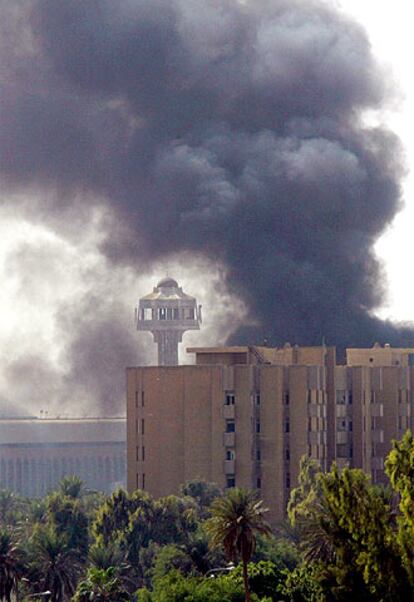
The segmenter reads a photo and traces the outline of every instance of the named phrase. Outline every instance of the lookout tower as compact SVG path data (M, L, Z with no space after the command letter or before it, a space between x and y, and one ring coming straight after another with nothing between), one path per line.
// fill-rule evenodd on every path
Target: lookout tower
M168 277L161 280L153 290L153 292L140 299L138 308L134 311L137 330L151 332L158 347L158 365L178 365L178 345L181 341L184 332L188 330L199 330L201 321L201 306L197 306L195 298L185 293L174 279Z

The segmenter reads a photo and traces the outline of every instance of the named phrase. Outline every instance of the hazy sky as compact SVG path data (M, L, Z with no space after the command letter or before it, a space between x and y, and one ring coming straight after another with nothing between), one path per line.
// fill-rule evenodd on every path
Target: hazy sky
M1 413L48 410L52 413L123 413L124 365L154 362L155 350L150 335L137 335L132 322L135 302L168 272L203 304L204 329L186 336L184 345L222 344L235 331L233 341L261 342L264 336L278 344L284 340L314 344L326 336L329 342L369 344L375 335L383 341L414 341L412 330L401 332L372 318L373 311L385 318L414 321L410 264L411 232L414 222L413 179L409 172L402 189L406 208L393 220L399 204L400 154L396 141L381 127L368 134L358 121L391 127L403 140L407 166L414 165L414 96L410 58L414 52L409 3L348 0L325 2L333 11L325 10L323 0L258 2L243 10L236 1L176 0L172 3L133 1L80 4L69 0L5 1L0 6L0 395ZM373 243L384 228L388 229L375 248L387 267L388 289L383 297L381 272L372 254ZM374 58L361 28L340 15L340 9L355 16L368 32Z
M391 2L383 0L340 0L341 8L354 15L366 28L375 53L381 60L391 68L394 79L393 84L400 90L401 102L380 117L386 120L402 139L406 153L409 172L404 183L404 196L405 208L396 218L386 235L382 237L377 246L378 252L386 264L388 280L388 302L380 313L395 319L414 320L414 283L409 265L412 254L414 219L414 81L412 62L414 51L414 38L412 34L412 20L413 16L411 3L404 0L395 0Z

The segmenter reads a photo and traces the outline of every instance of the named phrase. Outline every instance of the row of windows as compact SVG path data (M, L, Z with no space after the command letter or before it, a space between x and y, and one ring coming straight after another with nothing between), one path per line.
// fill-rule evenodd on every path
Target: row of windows
M140 316L140 320L145 321L150 321L155 319L162 320L195 320L195 311L193 307L180 308L166 307L159 307L155 309L151 308L141 308Z
M307 402L310 403L314 402L321 403L324 399L324 392L321 390L307 390ZM235 395L234 391L226 391L225 396L225 405L235 405ZM260 392L256 392L251 395L256 406L260 406L261 402L261 396ZM290 394L288 390L283 393L283 405L290 405Z

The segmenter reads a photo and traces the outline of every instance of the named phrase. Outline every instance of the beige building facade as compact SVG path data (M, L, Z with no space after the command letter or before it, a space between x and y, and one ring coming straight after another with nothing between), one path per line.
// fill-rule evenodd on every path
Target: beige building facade
M408 428L412 428L414 373L412 365L414 350L375 346L371 349L348 349L346 365L336 365L335 349L331 347L293 347L287 344L283 348L243 347L196 348L187 350L195 356L195 365L167 367L139 367L127 369L127 480L129 491L141 487L157 497L177 492L184 481L200 478L217 483L223 488L237 486L257 489L270 510L270 518L274 523L283 518L290 491L297 484L300 459L305 455L314 458L326 470L334 460L341 466L348 465L364 469L378 484L385 481L384 462L393 439L401 437Z
M23 418L0 418L0 488L9 490L25 496L36 497L45 495L57 486L62 477L75 474L81 478L87 487L109 493L118 487L125 486L126 476L126 418L47 418L25 417Z

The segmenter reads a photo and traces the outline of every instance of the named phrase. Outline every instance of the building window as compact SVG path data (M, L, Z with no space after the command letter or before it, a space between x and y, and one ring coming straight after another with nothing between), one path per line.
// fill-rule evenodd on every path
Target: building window
M290 489L291 483L290 477L290 473L288 472L287 471L285 478L285 482L287 490L288 489Z
M257 461L261 461L261 451L262 450L258 449L256 451L256 459Z
M289 405L290 401L289 391L285 391L284 394L284 405Z
M308 389L307 394L307 402L309 405L312 401L312 393L310 389Z
M174 320L178 320L179 318L179 312L178 308L173 308L173 318Z
M141 434L144 435L145 431L145 424L144 419L141 419Z
M162 307L158 308L158 319L161 320L166 320L167 316L167 310L165 307Z
M142 461L145 461L145 447L143 446L142 445L141 454Z
M141 406L144 407L145 403L145 399L144 392L143 390L141 393Z
M256 392L255 395L255 405L259 406L261 403L261 401L260 392Z
M226 392L225 399L225 405L234 405L235 403L235 396L234 392Z
M256 481L256 485L257 489L261 489L261 478L259 477L257 477Z
M139 473L137 473L136 476L136 489L140 488L139 487Z
M229 488L233 488L236 486L236 482L235 475L227 475L226 480L226 487Z
M235 451L233 450L226 450L226 459L227 461L231 461L235 460Z
M232 420L227 420L226 423L226 432L229 433L235 432L235 422Z
M136 461L139 461L139 446L137 446L136 449Z
M144 320L152 320L152 308L142 308L141 313L141 319Z
M143 473L142 476L142 488L144 491L145 487L145 473Z
M291 449L287 448L285 450L285 458L288 462L290 459L290 450Z
M289 433L290 431L290 425L289 420L286 420L285 423L285 433Z
M261 425L260 421L256 421L256 432L258 435L261 431Z

